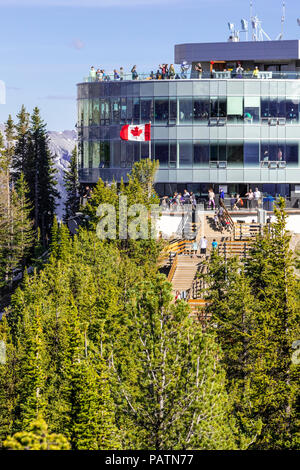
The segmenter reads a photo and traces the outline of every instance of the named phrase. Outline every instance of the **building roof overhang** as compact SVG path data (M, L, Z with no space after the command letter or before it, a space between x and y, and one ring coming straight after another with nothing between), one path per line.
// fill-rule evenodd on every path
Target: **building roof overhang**
M207 43L195 43L179 44L175 45L175 58L174 63L179 64L185 60L190 63L198 61L208 62L213 60L236 61L253 61L257 62L261 61L265 62L274 61L291 61L300 59L300 40L280 40L276 41L251 41L229 42Z

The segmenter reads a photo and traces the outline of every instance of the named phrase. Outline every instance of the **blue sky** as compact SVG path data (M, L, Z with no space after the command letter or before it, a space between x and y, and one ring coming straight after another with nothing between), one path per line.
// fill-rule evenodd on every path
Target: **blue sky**
M128 71L134 63L138 65L138 70L148 72L162 62L172 63L174 59L174 44L186 42L201 42L224 41L228 36L227 22L231 21L239 25L240 19L249 17L249 0L0 0L0 79L6 83L7 93L5 105L0 105L0 122L5 121L10 112L14 117L23 103L30 112L35 105L39 106L49 130L73 129L76 121L76 85L88 72L91 65L104 67L107 72L122 66ZM262 19L265 31L274 39L280 33L282 0L253 0L255 13ZM286 14L285 39L300 39L300 29L295 19L300 16L300 0L286 0Z

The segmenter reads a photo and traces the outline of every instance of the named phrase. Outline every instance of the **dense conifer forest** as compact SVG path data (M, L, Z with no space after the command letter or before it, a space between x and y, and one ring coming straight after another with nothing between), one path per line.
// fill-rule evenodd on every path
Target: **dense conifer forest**
M2 319L0 323L0 449L75 450L147 449L200 450L274 450L299 449L299 366L293 358L293 344L299 337L300 287L295 268L300 259L290 250L290 236L286 229L284 201L280 201L275 210L276 220L253 244L248 258L243 262L236 258L226 259L212 252L205 280L208 287L203 294L208 321L204 324L191 317L189 305L183 300L174 303L170 283L160 270L159 261L164 242L153 239L122 239L118 236L101 240L97 235L97 225L101 216L97 210L99 204L111 204L120 220L120 196L126 196L128 205L140 203L148 210L158 199L152 186L157 164L147 160L136 163L127 184L109 186L100 179L86 206L81 208L85 221L74 236L64 223L55 219L56 186L53 159L49 151L46 127L37 108L30 115L23 106L15 124L9 116L5 128L5 137L0 135L0 286ZM78 193L77 155L74 149L69 171L65 174L65 184L68 195L65 211L66 220L80 208Z

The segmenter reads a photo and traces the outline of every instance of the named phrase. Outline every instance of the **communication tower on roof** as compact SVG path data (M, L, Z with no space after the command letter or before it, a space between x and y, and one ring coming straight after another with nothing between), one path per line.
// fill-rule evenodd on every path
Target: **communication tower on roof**
M248 33L250 29L249 24L250 22L252 30L252 34L251 37L252 41L262 41L266 40L271 41L270 37L262 27L262 22L258 16L253 14L253 1L251 0L250 3L250 21L245 19L241 19L241 31L235 29L235 25L229 21L228 26L231 33L228 40L230 42L240 42L240 34L244 32L246 41L248 41ZM285 14L286 6L284 0L282 6L281 27L281 31L275 40L282 40L284 34ZM300 18L297 19L298 23L300 27Z

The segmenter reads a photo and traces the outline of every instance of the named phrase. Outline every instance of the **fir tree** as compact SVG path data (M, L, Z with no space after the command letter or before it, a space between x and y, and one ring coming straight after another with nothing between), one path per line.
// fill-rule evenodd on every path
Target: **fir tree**
M4 442L4 448L8 450L70 450L70 445L66 438L61 434L49 433L47 423L41 418L39 418L31 422L27 431L18 432L12 436L8 436Z
M33 208L34 227L36 231L40 229L42 242L45 248L49 240L51 224L52 223L56 204L55 200L59 196L56 187L55 175L56 171L54 167L53 158L50 153L48 138L46 132L46 126L41 118L39 109L36 106L31 117L30 128L30 135L25 177L29 188L29 195Z
M72 153L69 170L65 170L64 179L64 185L66 189L67 193L67 198L65 206L65 220L72 216L74 216L76 212L79 208L79 184L78 173L77 164L78 166L77 157L77 149L75 145Z
M117 353L114 358L114 366L118 377L120 390L127 405L123 416L119 417L121 425L127 430L127 441L125 447L133 447L140 449L235 449L233 425L230 418L230 405L225 388L225 377L219 362L220 353L212 335L203 335L200 324L194 324L189 317L189 309L183 301L171 306L170 287L161 274L152 279L140 284L129 294L128 309L128 336L125 348L126 356L119 359Z
M21 173L25 174L25 179L29 179L27 174L28 170L28 163L29 141L29 126L30 114L26 110L23 104L20 111L17 116L18 120L17 124L15 125L16 133L16 146L15 146L12 164L12 170L13 168L12 177L15 182L21 177Z
M257 448L268 449L298 448L299 442L295 428L297 391L299 378L299 371L292 362L292 344L299 336L299 285L296 281L290 244L290 235L286 230L286 220L287 216L284 209L285 204L282 198L274 209L276 220L271 227L271 232L265 232L264 237L259 239L253 248L247 268L247 272L252 281L254 295L258 304L253 321L251 346L252 360L250 376L253 393L253 409L256 414L262 417L263 423L262 433L256 445Z

